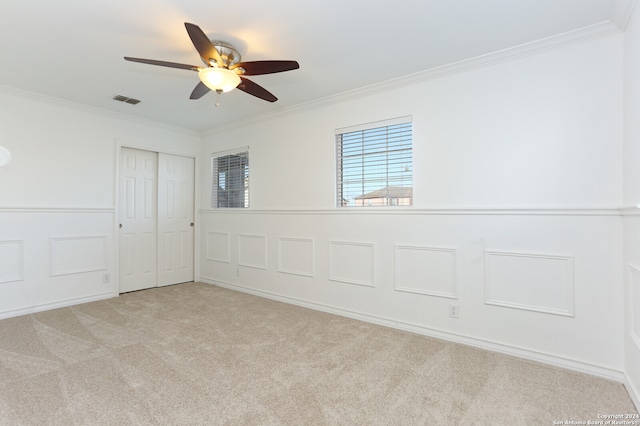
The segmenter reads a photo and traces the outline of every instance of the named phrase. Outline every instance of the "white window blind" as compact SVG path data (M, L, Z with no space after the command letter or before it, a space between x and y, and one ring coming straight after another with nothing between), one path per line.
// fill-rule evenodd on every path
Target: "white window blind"
M249 207L249 155L248 148L245 149L213 154L212 159L212 185L211 208L244 208Z
M394 206L413 206L413 169L412 146L412 127L411 116L336 130L337 207Z

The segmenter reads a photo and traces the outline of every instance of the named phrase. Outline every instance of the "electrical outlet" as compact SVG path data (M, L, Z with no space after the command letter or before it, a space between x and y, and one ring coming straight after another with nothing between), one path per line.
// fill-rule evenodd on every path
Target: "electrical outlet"
M459 305L455 304L450 304L449 307L449 317L458 319L459 317Z
M103 283L109 283L110 281L110 274L108 273L104 273L103 276Z

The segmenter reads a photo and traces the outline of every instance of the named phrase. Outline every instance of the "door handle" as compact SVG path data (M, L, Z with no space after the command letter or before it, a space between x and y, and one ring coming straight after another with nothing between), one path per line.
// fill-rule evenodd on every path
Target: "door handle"
M119 226L120 229L124 226L120 223Z
M190 224L190 227L194 227L194 223L192 221Z

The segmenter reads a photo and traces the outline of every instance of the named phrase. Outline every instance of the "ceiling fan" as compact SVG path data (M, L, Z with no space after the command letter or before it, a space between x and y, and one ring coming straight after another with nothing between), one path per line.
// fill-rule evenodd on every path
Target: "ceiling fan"
M298 69L300 65L295 61L270 60L241 62L241 57L238 51L230 44L220 41L211 41L197 25L190 23L184 23L188 34L206 67L201 67L185 64L141 58L124 57L125 60L147 64L188 70L197 71L201 81L196 86L190 95L190 99L198 99L212 90L219 94L237 88L249 94L270 102L275 102L278 98L262 87L243 76L249 76L283 72Z

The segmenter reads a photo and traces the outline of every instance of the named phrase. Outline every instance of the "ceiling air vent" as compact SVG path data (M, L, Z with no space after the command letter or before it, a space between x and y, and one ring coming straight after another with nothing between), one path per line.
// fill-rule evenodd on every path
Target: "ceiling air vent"
M125 96L119 95L117 95L113 97L113 101L114 100L130 104L134 105L140 103L141 101L137 99L131 98Z

